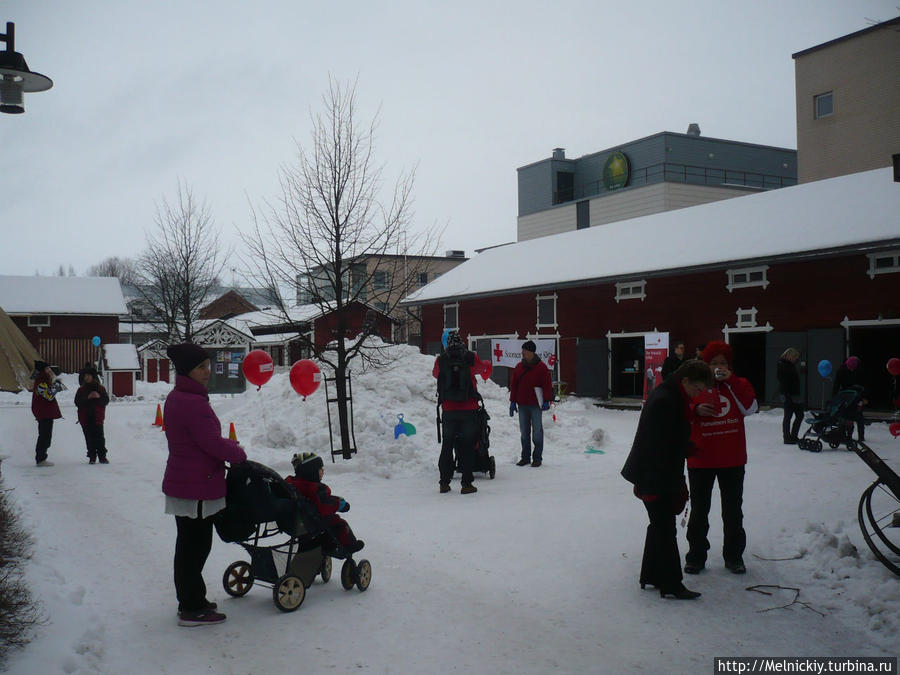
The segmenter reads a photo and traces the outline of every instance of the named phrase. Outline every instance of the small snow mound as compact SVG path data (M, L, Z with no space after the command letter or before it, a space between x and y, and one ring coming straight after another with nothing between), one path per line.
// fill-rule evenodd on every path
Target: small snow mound
M598 428L592 431L591 438L592 442L596 445L603 443L605 438L605 432L602 428Z

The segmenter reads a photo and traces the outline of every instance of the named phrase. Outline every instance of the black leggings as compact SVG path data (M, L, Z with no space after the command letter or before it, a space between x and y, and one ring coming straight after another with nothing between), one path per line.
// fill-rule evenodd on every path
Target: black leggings
M803 415L804 409L802 403L794 400L793 396L785 396L782 429L783 427L783 439L786 441L792 438L797 439L799 430L803 420ZM791 417L794 417L793 426L791 423Z
M174 561L174 580L179 607L179 611L197 611L203 609L206 603L206 588L202 575L202 571L211 549L214 517L198 518L175 516L177 533Z

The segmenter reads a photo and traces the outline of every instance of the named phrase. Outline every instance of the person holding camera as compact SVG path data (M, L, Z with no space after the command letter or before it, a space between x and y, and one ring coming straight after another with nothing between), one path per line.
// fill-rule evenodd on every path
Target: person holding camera
M696 449L687 459L691 507L687 533L689 547L684 572L697 575L704 568L710 544L707 538L713 484L718 481L721 498L724 539L723 556L726 568L737 575L747 572L742 557L746 546L746 535L743 527L742 500L745 469L747 457L744 417L757 412L759 408L754 389L747 379L735 375L733 371L733 349L728 343L718 341L708 343L703 351L703 359L713 371L714 381L713 387L699 395L692 406L694 414L691 437Z

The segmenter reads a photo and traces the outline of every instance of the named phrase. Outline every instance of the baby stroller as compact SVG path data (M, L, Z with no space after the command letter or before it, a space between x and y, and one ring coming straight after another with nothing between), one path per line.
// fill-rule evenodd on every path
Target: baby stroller
M823 441L827 443L831 449L836 449L842 444L846 444L848 450L855 450L856 442L851 438L854 426L854 420L853 415L858 411L861 401L863 391L861 387L855 386L850 388L840 390L829 404L826 410L813 414L805 420L810 426L796 444L801 449L819 453L823 448Z
M368 560L355 561L325 526L315 508L293 490L277 472L253 460L229 467L227 478L226 509L217 517L216 530L221 540L240 544L249 555L250 561L237 561L228 566L223 576L223 585L226 592L233 597L243 597L255 582L272 589L275 606L285 612L296 611L304 601L306 592L318 574L326 584L332 573L332 558L345 560L341 572L341 584L348 591L355 585L362 592L368 588L372 577L371 565Z
M490 479L494 479L496 472L496 465L494 457L489 454L490 440L490 427L488 423L490 416L487 412L484 405L483 399L479 395L478 402L478 408L476 411L476 416L479 430L475 447L475 454L473 466L473 471L487 473ZM456 456L455 471L462 473L458 456Z

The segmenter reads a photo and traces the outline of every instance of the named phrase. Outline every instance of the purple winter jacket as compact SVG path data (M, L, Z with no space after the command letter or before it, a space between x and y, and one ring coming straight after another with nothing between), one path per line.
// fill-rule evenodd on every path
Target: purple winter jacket
M210 406L207 389L201 384L184 375L177 375L174 389L167 396L164 409L165 431L169 447L169 455L161 490L168 496L189 499L212 500L224 497L226 492L225 473L225 462L239 463L246 460L246 454L237 442L222 437L221 424Z

